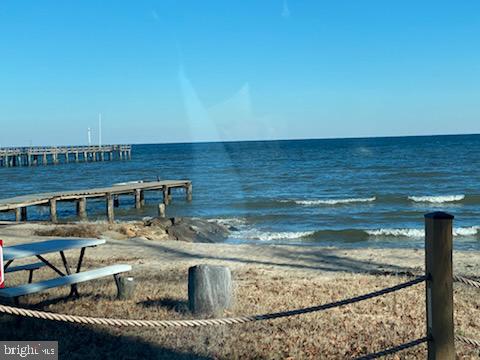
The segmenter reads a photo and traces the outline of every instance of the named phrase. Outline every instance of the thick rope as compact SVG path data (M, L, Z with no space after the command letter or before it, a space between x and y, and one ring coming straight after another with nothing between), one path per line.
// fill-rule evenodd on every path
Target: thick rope
M478 340L473 339L469 338L459 335L455 335L454 337L456 341L458 341L472 346L480 348L480 341Z
M464 284L470 286L480 289L480 282L474 280L461 276L457 275L453 275L453 281L455 282L459 282Z
M404 283L355 297L321 305L305 308L273 313L258 315L240 317L193 320L139 320L100 318L60 314L14 307L4 305L0 305L0 313L26 317L65 322L95 325L146 327L168 328L173 327L193 327L215 325L229 325L281 318L305 314L329 309L355 303L387 294L418 284L426 280L426 276L422 276Z
M387 349L374 353L369 354L358 358L355 360L369 360L374 359L388 355L393 354L400 351L417 346L420 344L428 341L428 337L425 337L418 339Z

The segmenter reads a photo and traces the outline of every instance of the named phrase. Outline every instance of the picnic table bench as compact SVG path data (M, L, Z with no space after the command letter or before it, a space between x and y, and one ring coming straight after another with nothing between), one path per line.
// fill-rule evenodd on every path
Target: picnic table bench
M118 287L117 276L121 273L126 272L131 270L131 265L117 264L91 270L81 271L86 248L93 247L104 244L106 240L96 239L55 239L45 241L4 247L3 252L4 269L5 273L20 271L30 271L28 283L6 288L0 289L0 297L13 299L17 303L20 296L31 294L62 286L71 285L71 290L70 295L74 295L78 296L78 290L76 284L104 277L114 275ZM32 280L33 271L45 266L50 268L60 276L54 278L33 283ZM80 254L76 266L75 272L72 272L64 252L73 249L80 249ZM65 270L61 270L43 257L43 255L57 252L60 254ZM19 259L29 258L30 257L35 257L41 261L39 262L9 267L13 261Z

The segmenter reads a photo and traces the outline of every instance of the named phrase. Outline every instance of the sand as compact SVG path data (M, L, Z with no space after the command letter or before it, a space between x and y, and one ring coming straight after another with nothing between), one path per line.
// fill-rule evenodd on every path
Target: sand
M343 249L330 247L208 244L166 240L154 241L139 237L127 239L107 238L107 244L86 251L85 266L95 267L102 264L127 263L133 266L132 274L138 285L134 301L116 301L113 281L105 279L78 286L82 295L79 299L53 300L68 294L68 289L57 289L23 299L23 305L55 312L94 316L151 319L182 319L193 318L187 307L187 271L190 266L207 263L225 265L232 270L235 287L235 306L224 315L245 315L304 307L341 299L409 280L416 274L423 274L424 251L408 249ZM159 358L350 358L420 337L424 335L424 287L419 285L397 293L363 303L319 313L287 319L229 327L172 330L89 328L35 321L23 321L14 332L0 332L3 337L23 339L39 336L60 339L62 351L68 351L71 356L99 358L110 357L114 352L118 358L137 356ZM474 320L480 306L479 292L456 284L455 291L457 330L466 335L480 338L480 327ZM0 237L7 245L46 240L33 234L52 225L32 224L0 226ZM478 252L455 251L454 256L454 273L476 277L480 276ZM425 346L402 352L400 358L424 358ZM459 344L457 349L461 358L476 358L479 351ZM42 269L34 278L51 277L48 269ZM13 283L25 281L19 273L7 281ZM6 318L1 328L13 324L12 319ZM47 257L58 264L57 253ZM78 254L72 251L69 255L74 259ZM83 336L71 336L72 332Z

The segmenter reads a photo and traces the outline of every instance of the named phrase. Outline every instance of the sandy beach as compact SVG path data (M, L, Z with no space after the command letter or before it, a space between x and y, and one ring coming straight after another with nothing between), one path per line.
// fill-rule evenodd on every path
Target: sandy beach
M218 264L228 266L232 271L235 290L235 306L225 316L249 315L305 307L334 301L390 286L411 279L423 271L424 251L404 249L341 249L330 247L209 244L167 240L150 240L140 237L120 239L108 238L106 245L87 250L85 267L122 262L133 266L132 275L137 283L137 291L133 300L119 301L115 299L115 285L110 278L78 285L81 295L79 299L64 299L70 289L62 288L23 298L22 305L54 312L99 317L153 319L191 319L187 304L187 267L199 264ZM61 351L75 351L75 358L104 358L119 353L121 359L134 357L187 359L192 358L216 359L239 358L351 358L421 337L424 332L424 286L418 285L387 296L323 312L283 319L241 325L188 329L122 329L81 326L34 320L22 320L15 330L7 333L2 330L2 338L36 338L41 333L43 338L58 338L63 343ZM456 319L457 331L478 338L480 327L473 319L480 304L477 292L461 285L455 285ZM46 240L43 236L33 235L40 230L52 230L53 224L30 224L0 226L0 236L7 246L25 242ZM477 252L458 252L453 253L455 273L478 277L480 257ZM391 358L417 358L423 356L426 346L419 346ZM459 344L457 351L462 358L475 358L479 355L474 349ZM41 269L35 275L35 279L49 278L51 270ZM25 281L23 273L6 278L10 283ZM2 329L6 329L16 321L9 317L2 317ZM52 263L60 263L56 256L49 256Z

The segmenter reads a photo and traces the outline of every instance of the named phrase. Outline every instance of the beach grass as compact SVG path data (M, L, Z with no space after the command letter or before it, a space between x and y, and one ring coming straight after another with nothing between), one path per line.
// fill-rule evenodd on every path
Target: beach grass
M218 359L348 359L404 343L425 336L425 286L421 284L388 295L355 304L307 315L240 325L161 329L143 328L118 328L77 325L30 319L18 321L9 316L1 316L0 337L6 340L58 340L60 344L60 358L119 359L127 358ZM167 263L158 268L144 267L135 273L137 291L133 300L119 301L115 299L115 285L111 278L79 285L81 297L77 299L64 299L70 288L62 288L27 297L22 300L22 305L53 312L99 317L138 319L193 319L187 304L187 267L183 264ZM245 265L233 271L235 287L235 305L225 316L249 315L306 307L351 297L406 281L412 277L341 273L335 274L317 274L313 271L301 272L254 265ZM476 321L480 307L479 291L461 285L455 285L455 323L457 332L480 339L480 324ZM397 359L417 359L426 357L426 345L421 345L386 358ZM461 344L456 344L458 358L478 358L480 350ZM24 282L25 273L8 277L11 283ZM35 276L37 280L51 275L51 271L42 268ZM104 261L96 259L91 266L107 265ZM118 257L107 260L112 263L125 260Z

